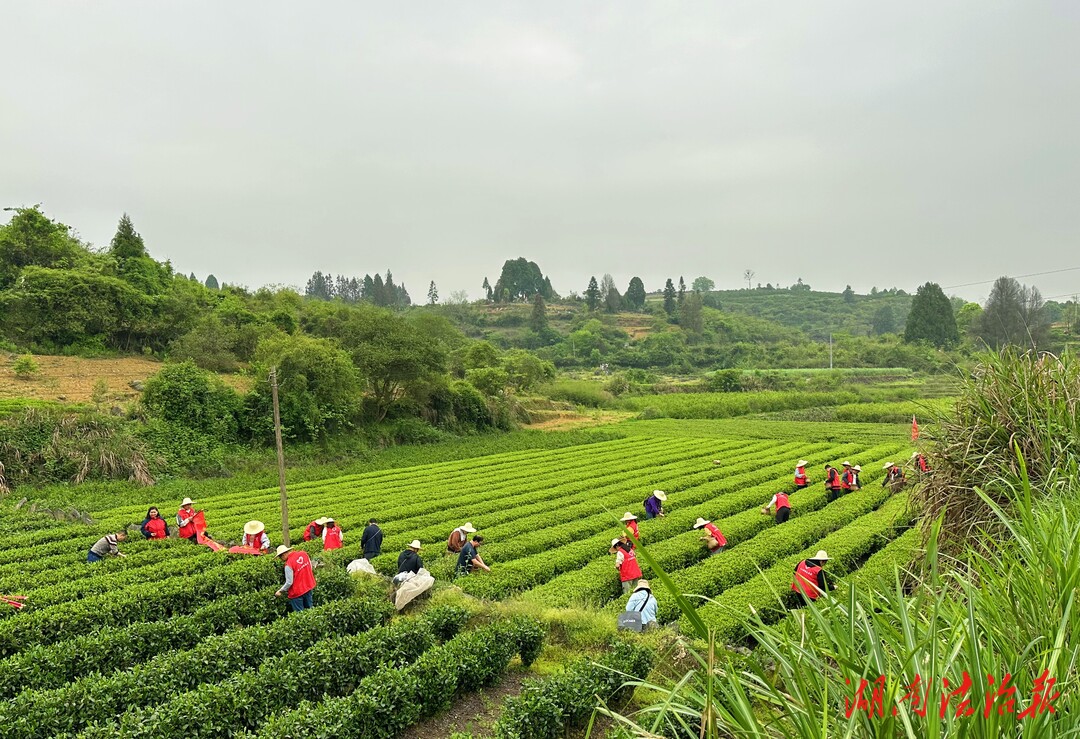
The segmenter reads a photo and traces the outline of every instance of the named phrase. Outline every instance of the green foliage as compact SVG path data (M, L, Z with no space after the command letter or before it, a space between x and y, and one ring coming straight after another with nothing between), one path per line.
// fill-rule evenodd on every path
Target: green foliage
M523 300L529 300L536 294L540 294L544 298L548 300L552 299L553 293L549 280L545 277L536 263L526 260L523 256L519 258L505 261L493 291L497 300L505 302Z
M644 308L647 294L641 279L635 276L630 281L624 297L632 309L640 311Z
M696 292L700 292L704 293L712 291L715 287L715 283L711 278L700 276L693 280L692 285L692 290Z
M595 276L591 276L584 294L585 303L590 311L595 311L599 306L601 298L601 293Z
M904 335L905 342L914 342L925 341L939 348L943 348L955 345L959 338L955 319L950 301L944 294L939 285L928 282L918 288L907 319Z
M12 365L12 369L17 378L24 379L28 379L39 372L39 366L31 354L27 353L15 359Z
M33 266L65 270L79 267L89 261L89 254L79 242L72 236L70 227L47 218L37 206L15 208L15 214L7 225L0 227L0 291L14 285L24 267Z
M259 379L245 401L246 426L256 439L271 440L273 425L271 390L267 381L270 367L276 367L279 386L280 412L284 436L299 440L316 440L352 426L358 411L359 382L356 369L347 353L328 340L296 336L281 336L262 342L257 350L254 374Z
M600 408L610 407L614 405L614 397L599 384L595 382L584 380L558 380L544 385L539 388L540 393L554 400L562 400L585 406Z
M1035 348L1044 346L1048 337L1049 323L1046 315L1044 302L1037 288L1022 285L1014 278L1002 277L995 281L978 322L978 336L987 346L997 349L1008 345Z
M476 369L466 370L466 380L483 393L489 396L500 395L509 383L509 375L505 370L495 367L484 367Z
M676 292L672 281L669 277L665 283L663 291L663 307L665 312L669 317L674 316L676 309Z
M147 379L141 398L142 405L149 415L174 425L185 427L224 442L235 441L238 430L238 415L241 409L241 399L236 392L211 373L197 367L190 361L179 363L167 364L156 374Z

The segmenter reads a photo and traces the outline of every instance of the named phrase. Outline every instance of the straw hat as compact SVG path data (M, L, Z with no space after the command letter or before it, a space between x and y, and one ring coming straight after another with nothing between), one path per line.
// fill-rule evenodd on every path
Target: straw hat
M611 543L611 547L615 547L619 544L620 540L619 538L614 538Z
M857 472L861 472L861 466L857 465L854 465L852 469L856 471Z
M262 533L265 528L263 523L256 520L252 520L245 524L243 528L245 534L252 536Z
M419 540L414 539L408 546L409 549L417 550L421 550L421 544Z
M321 517L317 519L316 518L315 523L320 526L325 526L328 520L326 517Z
M324 520L324 524L336 523L335 519L331 517L326 517Z
M850 462L848 461L843 461L842 464L843 467L850 467L852 466Z
M468 522L460 527L464 532L469 533L476 533L477 529L470 523L472 522Z
M695 523L692 528L697 529L701 528L711 522L707 520L699 517Z
M276 552L276 556L280 557L282 555L286 553L292 549L292 547L282 544L277 547Z
M802 467L810 463L806 460L802 459L797 462L797 467Z
M918 457L919 456L919 452L915 452L911 455L911 459L914 459Z
M643 579L638 581L638 585L634 588L634 592L641 590L651 590L650 583L646 580Z
M636 520L637 518L635 515L627 511L620 520L624 522L629 521Z
M193 501L189 497L185 497L182 502L181 506L192 505Z
M884 470L888 470L895 466L892 462L890 462L885 464L883 468Z
M667 496L666 493L660 490L654 490L653 495L659 500L663 502L667 500Z
M829 560L829 557L825 551L826 550L819 550L815 556L810 559L821 561L825 561Z

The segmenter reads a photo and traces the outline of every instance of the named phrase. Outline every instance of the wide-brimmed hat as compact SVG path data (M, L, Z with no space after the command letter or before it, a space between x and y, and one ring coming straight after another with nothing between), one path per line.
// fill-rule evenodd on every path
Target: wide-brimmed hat
M884 465L882 469L887 470L888 470L895 466L894 463L890 462Z
M861 471L861 466L856 464L856 465L853 466L852 469L858 472Z
M472 522L467 522L460 527L464 532L469 533L476 533L477 529L470 523Z
M809 462L808 460L799 460L797 463L797 467L802 467L810 463Z
M913 452L912 456L911 454L911 459L914 459L918 457L919 455L919 453L917 452Z
M852 466L850 462L848 461L843 461L842 464L843 467L850 467Z
M331 517L326 517L324 520L324 525L327 524L332 523L336 523L335 519Z
M284 544L277 546L276 552L276 556L280 556L279 557L292 549L292 547Z
M320 517L315 520L316 524L320 526L325 526L325 523L326 525L328 519L325 517Z
M264 524L261 521L253 520L245 524L243 528L245 534L253 536L263 532L265 528Z
M829 560L829 556L827 554L825 550L819 550L815 556L811 558L819 561L825 561Z
M611 543L611 547L615 547L619 544L620 540L619 538L614 538Z
M667 500L667 496L666 493L660 490L654 490L653 495L659 500L663 502Z
M421 544L419 540L414 539L408 546L408 548L416 550L421 550Z
M180 506L192 505L193 503L192 499L185 497L182 502Z
M692 528L696 529L701 528L711 521L699 517L695 523Z
M641 579L638 583L636 587L634 588L634 592L641 590L651 590L650 584L647 580Z
M619 521L630 521L638 519L635 515L627 511Z

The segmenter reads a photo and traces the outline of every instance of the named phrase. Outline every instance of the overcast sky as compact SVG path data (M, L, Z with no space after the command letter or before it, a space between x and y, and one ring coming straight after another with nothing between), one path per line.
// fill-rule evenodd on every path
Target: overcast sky
M800 277L818 289L914 287L929 279L950 285L1080 266L1080 2L948 2L525 2L75 2L12 0L0 12L0 206L38 204L97 246L108 244L121 212L128 211L155 257L170 259L177 269L252 287L281 283L301 286L314 270L361 275L390 268L420 302L433 278L443 296L462 288L476 299L485 275L494 282L504 259L524 256L539 263L558 292L583 291L589 276L612 272L621 290L636 273L652 291L667 277L708 275L722 287L739 287L744 269L756 270L754 282L788 284ZM1080 270L1028 279L1049 297L1080 291ZM988 284L946 291L982 300Z

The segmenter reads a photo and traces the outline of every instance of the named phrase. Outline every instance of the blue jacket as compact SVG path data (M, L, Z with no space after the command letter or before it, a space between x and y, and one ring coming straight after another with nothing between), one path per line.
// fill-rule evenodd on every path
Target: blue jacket
M642 589L632 593L629 599L625 610L629 612L641 610L642 615L642 624L645 625L656 621L657 607L657 600L648 589Z

